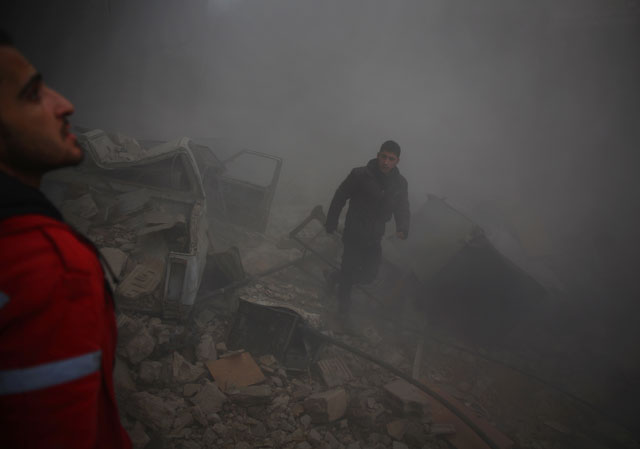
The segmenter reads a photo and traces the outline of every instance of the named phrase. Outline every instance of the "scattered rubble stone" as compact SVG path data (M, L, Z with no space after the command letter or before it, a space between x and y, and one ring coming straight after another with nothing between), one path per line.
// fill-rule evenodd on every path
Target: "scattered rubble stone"
M406 415L410 415L414 414L420 416L426 415L430 414L430 405L427 394L402 379L398 379L385 385L384 388L388 395L392 406L399 412Z
M190 383L183 386L183 395L186 397L190 397L198 393L201 389L201 385L197 384Z
M138 377L140 381L146 383L151 384L159 382L162 378L163 364L157 361L145 360L140 363Z
M136 422L132 430L129 431L129 435L134 449L142 449L150 442L150 437L146 433L144 427L140 422Z
M180 353L174 351L172 365L172 370L173 380L178 383L181 384L194 381L206 372L201 365L194 365L185 360Z
M147 392L137 392L132 395L128 405L127 412L132 416L155 430L169 430L173 423L176 410L159 397Z
M204 362L210 361L217 360L217 354L216 345L211 335L205 334L201 338L199 343L196 349L196 356L197 360Z
M212 428L207 428L204 433L202 439L203 443L208 447L213 447L215 444L218 438L215 432Z
M403 443L396 441L394 441L392 445L392 449L409 449L407 445Z
M153 351L155 347L155 342L153 338L145 328L142 328L139 332L124 345L124 351L127 357L133 364L137 364L148 357Z
M272 355L264 355L259 357L259 363L263 365L271 367L277 364L277 362L276 358Z
M408 422L403 419L395 420L388 422L386 426L387 432L393 439L398 441L402 440L406 431Z
M344 389L340 388L338 389L330 390L312 395L305 399L304 404L305 409L311 417L313 422L331 422L341 418L345 413L347 406L347 395Z
M310 416L309 415L305 415L300 418L300 422L305 429L308 428L311 423L312 420Z
M194 405L198 405L202 411L207 416L210 414L215 413L221 410L223 405L226 400L226 396L219 389L214 383L207 382L198 394L191 399Z
M136 385L131 376L129 368L127 366L125 361L119 357L116 357L116 360L113 373L114 383L115 388L117 393L130 393L136 390Z
M175 420L173 424L173 431L176 432L180 431L191 424L194 420L192 414L186 410L182 412L177 416L176 416Z
M324 382L327 387L331 388L342 385L346 383L353 378L353 376L350 370L342 360L338 358L319 360L316 365Z
M207 426L208 422L206 416L202 410L198 405L196 405L192 407L191 406L190 410L193 417L195 421L199 423L202 426Z
M267 404L271 403L272 391L270 386L264 384L262 385L254 385L240 388L236 390L228 391L227 394L230 400L235 403L245 406L251 406L263 404Z

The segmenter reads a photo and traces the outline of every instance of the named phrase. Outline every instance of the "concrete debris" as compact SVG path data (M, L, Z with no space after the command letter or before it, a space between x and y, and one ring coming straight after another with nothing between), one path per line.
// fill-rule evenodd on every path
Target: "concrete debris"
M118 248L113 248L105 247L100 249L100 252L104 258L108 265L110 270L112 270L115 276L118 277L120 276L125 266L128 259L127 254Z
M264 356L260 356L258 360L259 360L260 364L266 366L271 367L277 364L277 362L276 358L272 355L262 355Z
M398 420L394 420L387 423L386 429L389 436L395 440L401 441L402 440L407 429L408 421L403 419Z
M317 362L317 367L323 380L327 387L331 388L345 384L347 382L353 378L350 370L342 360L338 358L333 358L331 359L325 359Z
M136 234L140 236L170 229L177 225L185 226L186 222L184 215L180 213L172 214L157 210L152 210L144 213L143 218L143 225L136 230Z
M204 368L200 365L194 365L185 360L178 352L173 352L172 369L172 373L173 379L176 383L181 384L193 382L205 373Z
M126 356L134 365L139 363L151 355L155 347L155 342L153 338L149 333L146 328L143 328L132 338L124 345L124 352Z
M114 198L114 203L110 209L110 218L114 221L120 221L135 212L142 210L149 201L150 199L150 195L148 191L144 189L138 189L125 193L121 194Z
M82 218L83 219L88 220L96 215L98 211L98 209L91 194L88 193L74 200L67 200L63 202L60 208L62 215L66 217L70 215Z
M205 334L201 337L199 344L196 349L196 356L197 360L204 362L213 361L217 360L218 356L217 355L216 345L211 335Z
M164 260L156 259L143 264L138 264L122 281L118 288L116 293L128 299L136 299L143 295L149 295L157 288L164 272Z
M223 405L227 399L224 393L222 393L215 383L207 382L200 391L194 397L190 399L193 404L198 406L207 417L210 414L215 413L221 410Z
M423 416L431 414L430 403L428 395L402 379L398 379L385 385L384 389L388 395L392 407L404 415L414 415Z
M113 373L114 385L117 393L124 394L128 394L132 392L136 391L136 385L132 378L130 371L124 360L116 356L116 360Z
M336 389L314 394L306 398L304 402L305 411L311 416L313 422L331 422L340 419L345 414L347 406L347 393L343 388Z
M198 393L201 389L201 385L192 383L189 383L183 386L183 396L187 397L191 397Z
M174 419L176 410L161 398L147 392L137 392L132 395L128 404L127 412L133 417L137 419L144 424L155 430L160 430L167 431L171 429Z
M176 416L173 426L172 430L174 434L180 431L186 427L191 425L193 423L194 419L192 415L188 410L185 410Z
M226 392L230 400L235 403L244 406L251 406L263 404L268 404L271 402L272 394L272 389L267 385L253 385L244 387Z
M149 360L145 360L140 363L139 367L138 378L141 382L148 384L153 384L160 383L163 378L163 365L161 362Z
M133 428L129 433L132 443L134 449L144 449L150 441L150 438L145 431L144 426L140 422L136 422Z

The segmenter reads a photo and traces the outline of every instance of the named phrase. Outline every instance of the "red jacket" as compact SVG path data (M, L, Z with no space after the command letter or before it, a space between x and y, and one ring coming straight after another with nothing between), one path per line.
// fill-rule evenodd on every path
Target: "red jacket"
M8 191L4 189L0 194L0 331L0 448L119 448L131 448L131 442L120 422L114 391L112 375L116 344L116 328L113 299L106 286L102 269L95 248L59 219L58 213L37 190L21 185L28 200L14 204L15 191L11 191L12 198L7 202ZM6 175L1 175L0 185L7 182Z

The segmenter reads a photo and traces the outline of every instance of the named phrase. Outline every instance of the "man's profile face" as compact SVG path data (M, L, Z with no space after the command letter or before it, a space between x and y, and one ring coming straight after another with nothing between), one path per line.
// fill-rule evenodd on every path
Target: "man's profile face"
M394 153L385 151L380 151L377 156L378 165L379 169L382 173L387 174L396 166L399 160L398 156Z
M73 113L73 105L65 98L44 84L40 75L18 50L10 46L0 46L0 166L13 172L39 176L50 170L79 163L83 157L83 150L77 145L76 138L70 131L67 116Z

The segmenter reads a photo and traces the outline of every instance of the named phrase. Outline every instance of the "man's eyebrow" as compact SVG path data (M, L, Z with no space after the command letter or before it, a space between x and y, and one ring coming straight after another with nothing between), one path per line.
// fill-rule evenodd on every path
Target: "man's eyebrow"
M36 85L40 83L41 83L43 78L41 73L38 72L33 75L30 78L27 82L22 88L19 93L19 97L23 97Z

